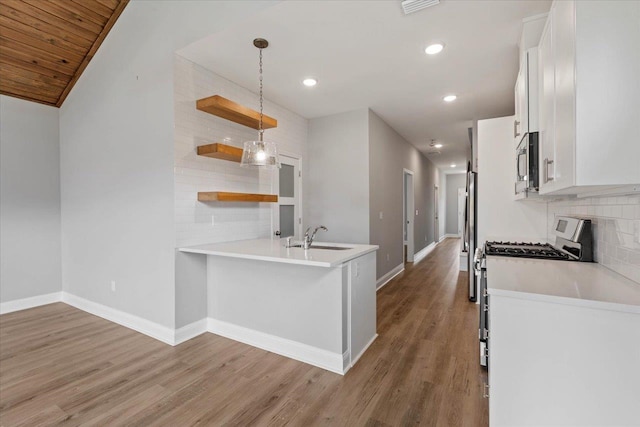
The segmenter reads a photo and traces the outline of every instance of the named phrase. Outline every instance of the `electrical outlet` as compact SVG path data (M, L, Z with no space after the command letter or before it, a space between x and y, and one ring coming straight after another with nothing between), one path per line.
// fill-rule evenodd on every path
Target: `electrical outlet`
M111 282L111 291L115 292L116 290L116 283L113 279Z
M379 219L382 220L383 218L383 211L380 211L379 214Z
M415 215L418 216L419 214L419 212L416 208Z
M386 260L389 261L390 261L390 256L387 252L386 256Z

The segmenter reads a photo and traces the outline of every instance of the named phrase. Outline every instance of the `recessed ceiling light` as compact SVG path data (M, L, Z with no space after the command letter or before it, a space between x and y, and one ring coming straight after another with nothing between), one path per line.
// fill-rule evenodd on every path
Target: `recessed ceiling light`
M455 168L456 166L456 164L451 164L450 166L451 168Z
M442 148L443 146L443 144L439 143L438 143L433 146L436 148Z
M437 54L438 53L442 51L445 45L438 43L435 44L430 45L425 49L425 53L431 55Z
M448 95L443 98L443 100L446 102L451 102L457 99L457 96L455 95Z
M305 86L310 87L312 87L316 85L317 83L317 79L313 78L305 78L302 82Z

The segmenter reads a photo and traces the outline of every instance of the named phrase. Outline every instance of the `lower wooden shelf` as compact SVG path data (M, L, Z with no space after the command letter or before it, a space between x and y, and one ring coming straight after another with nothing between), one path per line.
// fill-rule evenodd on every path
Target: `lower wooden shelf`
M198 192L198 201L205 202L217 201L224 202L265 202L274 203L278 201L278 195L242 193L224 192Z

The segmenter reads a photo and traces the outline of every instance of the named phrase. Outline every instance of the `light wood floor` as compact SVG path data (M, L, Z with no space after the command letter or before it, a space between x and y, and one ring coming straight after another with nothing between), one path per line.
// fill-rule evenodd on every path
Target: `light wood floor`
M482 384L487 374L478 365L477 306L467 301L467 276L458 272L458 239L443 241L423 262L409 268L378 292L378 339L345 377L211 334L205 334L174 347L60 303L0 316L0 426L65 425L156 425L177 426L200 425L293 425L372 426L445 425L485 426L488 422L488 402L482 398Z

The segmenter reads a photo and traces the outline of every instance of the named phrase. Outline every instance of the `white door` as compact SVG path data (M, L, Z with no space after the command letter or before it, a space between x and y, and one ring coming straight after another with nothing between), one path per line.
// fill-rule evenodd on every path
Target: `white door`
M403 232L406 249L406 262L414 262L414 193L413 172L406 169L404 171L403 186L403 197L404 201L403 205L404 217L404 228Z
M458 214L457 212L458 220L458 233L457 231L458 236L462 237L464 230L464 223L466 207L466 193L465 188L458 188Z
M295 240L301 239L302 233L301 229L302 225L301 196L301 172L300 168L301 160L302 159L287 155L280 154L281 167L277 173L278 202L274 207L274 223L275 235L284 238L293 236Z

